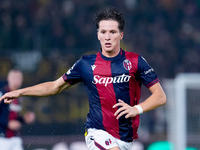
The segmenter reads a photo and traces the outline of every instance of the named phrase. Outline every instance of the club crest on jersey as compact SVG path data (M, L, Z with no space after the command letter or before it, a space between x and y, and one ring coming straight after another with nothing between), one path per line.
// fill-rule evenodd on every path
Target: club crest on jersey
M107 146L111 144L112 143L111 139L109 139L105 141L105 143Z
M131 62L127 59L126 59L123 61L123 65L126 70L130 70L132 67L132 66Z

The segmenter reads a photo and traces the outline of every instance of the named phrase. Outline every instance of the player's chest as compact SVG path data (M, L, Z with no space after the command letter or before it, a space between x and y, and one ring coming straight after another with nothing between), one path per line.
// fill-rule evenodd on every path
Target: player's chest
M134 64L130 61L126 59L117 61L113 62L109 61L104 61L92 63L88 63L86 64L88 69L83 69L83 75L86 82L88 81L94 83L103 83L112 82L116 83L125 82L129 81L131 77L132 77L135 75L136 71Z

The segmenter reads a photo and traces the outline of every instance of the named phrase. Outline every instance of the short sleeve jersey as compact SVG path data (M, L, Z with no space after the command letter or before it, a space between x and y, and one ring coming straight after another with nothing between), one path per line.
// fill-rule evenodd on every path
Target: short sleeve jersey
M113 108L114 104L118 103L118 99L120 99L131 106L138 105L141 93L141 84L143 84L148 88L149 88L160 80L152 68L142 56L136 53L132 52L128 52L121 49L118 55L114 57L110 58L104 56L100 51L95 55L90 55L84 56L80 59L63 75L63 79L71 85L75 84L82 81L85 85L88 96L89 102L89 112L87 116L87 120L85 124L85 128L92 128L101 129L106 131L116 138L120 139L120 140L129 142L134 140L133 139L138 139L137 130L140 122L139 115L126 119L124 115L117 120L113 113L119 108Z

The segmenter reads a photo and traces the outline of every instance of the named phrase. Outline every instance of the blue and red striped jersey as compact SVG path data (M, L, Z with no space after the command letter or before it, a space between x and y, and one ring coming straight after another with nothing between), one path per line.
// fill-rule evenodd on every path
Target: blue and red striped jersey
M85 124L85 128L91 128L102 129L106 131L112 135L116 138L129 142L133 140L138 138L137 132L140 121L139 119L139 115L131 118L126 119L123 115L118 121L114 115L115 111L119 108L111 108L114 104L118 103L118 99L120 99L131 106L138 105L141 93L141 84L143 84L148 88L155 84L155 83L159 82L159 79L152 68L141 55L133 52L128 52L121 49L118 55L114 57L110 58L104 56L100 51L95 55L85 55L80 59L63 75L63 79L71 85L75 84L82 81L85 85L89 100L89 112L87 116L87 120Z
M18 131L14 131L8 128L8 122L11 120L17 120L21 122L22 123L23 123L23 119L22 116L19 115L19 113L22 109L22 104L20 99L14 99L13 103L9 104L9 105L5 103L3 102L5 101L1 101L0 104L0 137L5 137L9 138L15 136L17 136ZM6 94L5 93L10 91L8 87L4 88L4 89L0 91L0 95Z

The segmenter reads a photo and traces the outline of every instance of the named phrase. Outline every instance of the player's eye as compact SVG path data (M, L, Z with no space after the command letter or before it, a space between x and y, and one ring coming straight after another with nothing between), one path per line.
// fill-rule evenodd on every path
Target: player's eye
M115 33L116 33L113 29L110 33L114 34Z

